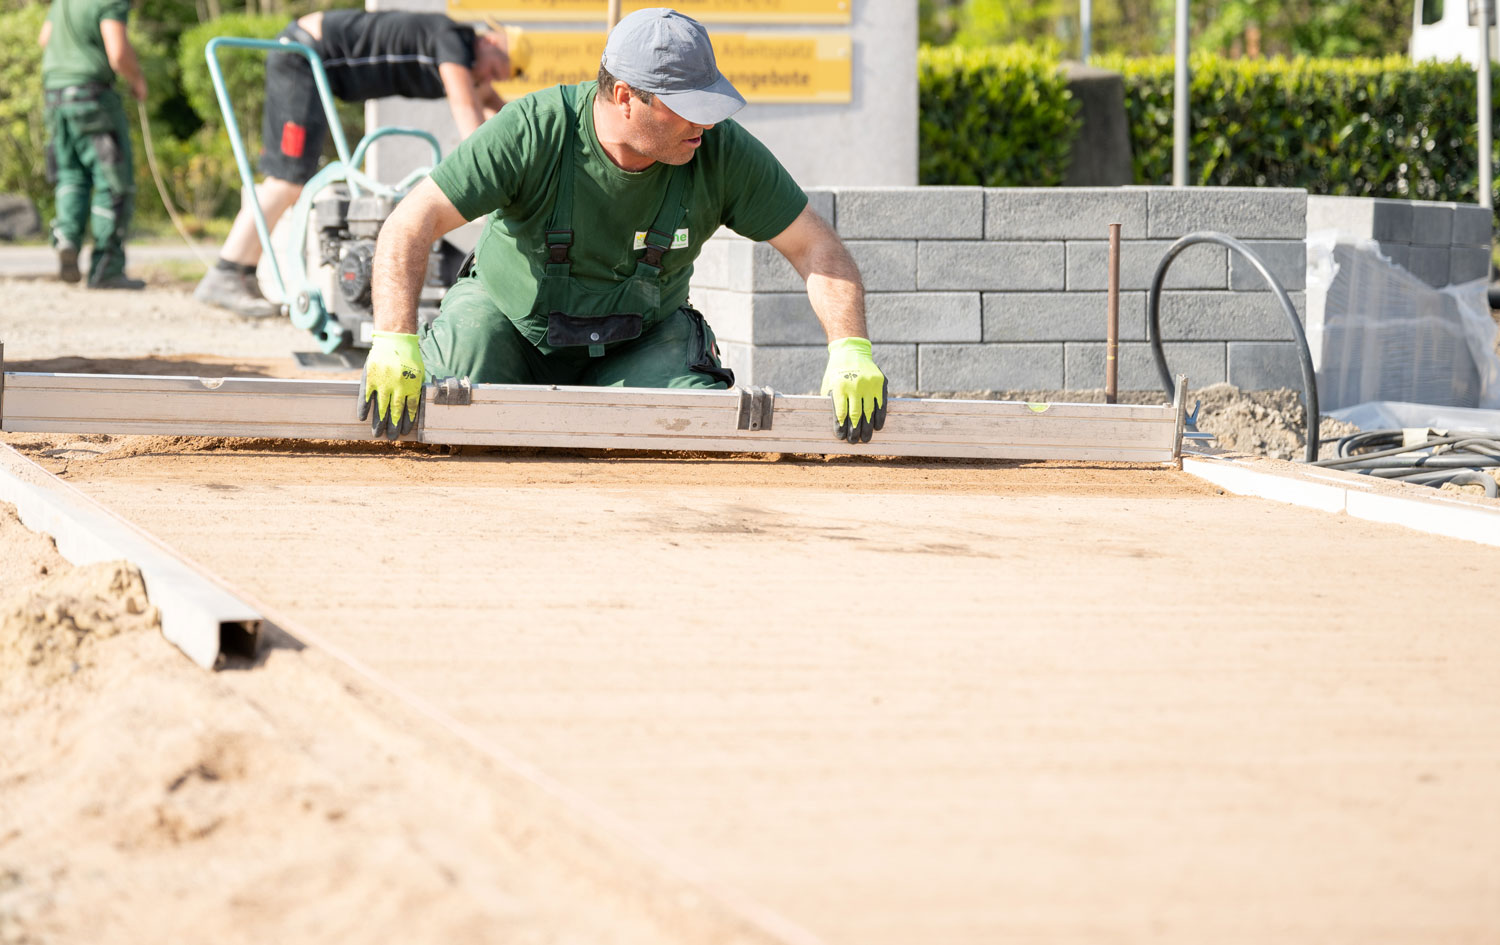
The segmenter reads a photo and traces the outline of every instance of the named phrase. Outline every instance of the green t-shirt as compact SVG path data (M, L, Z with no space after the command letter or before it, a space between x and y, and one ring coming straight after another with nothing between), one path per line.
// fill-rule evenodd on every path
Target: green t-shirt
M547 257L544 235L557 193L558 155L564 143L564 112L558 88L549 88L512 102L447 156L432 173L432 179L467 220L490 214L476 249L476 272L487 292L507 316L518 321L533 312ZM807 205L806 195L768 149L731 119L709 129L689 165L693 172L687 215L663 261L660 313L674 310L687 299L692 266L704 243L722 224L757 242L778 236ZM574 174L572 278L601 291L630 277L645 249L638 237L658 218L675 167L658 163L640 172L624 172L606 156L597 138L592 117L596 81L576 86L575 131L570 167Z
M53 0L48 16L51 31L43 56L42 68L44 89L54 89L94 82L113 84L114 72L110 65L100 29L102 20L127 21L130 5L129 0Z

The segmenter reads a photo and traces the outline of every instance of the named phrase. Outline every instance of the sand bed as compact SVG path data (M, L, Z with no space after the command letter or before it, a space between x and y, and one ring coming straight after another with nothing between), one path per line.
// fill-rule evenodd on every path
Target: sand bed
M201 441L140 440L29 447L79 486L241 588L315 643L341 650L664 845L671 855L830 942L1153 941L1482 941L1500 924L1500 817L1491 799L1500 787L1500 641L1482 631L1500 551L1226 495L1172 470L1061 464L870 463L584 456L394 448L205 450Z

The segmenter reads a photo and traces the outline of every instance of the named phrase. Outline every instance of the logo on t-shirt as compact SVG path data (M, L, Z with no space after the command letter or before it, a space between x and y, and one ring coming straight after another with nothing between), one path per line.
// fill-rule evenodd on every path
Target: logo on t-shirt
M680 249L688 247L690 242L688 228L676 229L670 249ZM646 248L646 231L637 231L635 235L633 249L642 250Z

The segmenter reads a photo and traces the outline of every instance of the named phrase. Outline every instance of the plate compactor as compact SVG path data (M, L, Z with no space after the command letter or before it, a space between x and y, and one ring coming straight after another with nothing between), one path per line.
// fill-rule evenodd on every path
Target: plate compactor
M319 55L307 45L289 41L219 36L208 43L205 52L212 81L230 140L244 192L248 194L265 259L270 263L285 312L296 326L310 331L323 353L332 354L352 348L368 348L372 338L371 280L376 240L381 226L399 202L442 158L437 138L423 130L398 127L380 128L365 135L350 153ZM291 212L285 245L278 254L255 193L253 174L219 63L218 49L239 47L268 53L300 54L308 58L338 158L309 179ZM430 143L433 165L417 168L392 186L375 180L360 169L370 145L384 136L414 136ZM418 311L420 322L435 318L443 295L456 279L467 255L444 238L433 245Z

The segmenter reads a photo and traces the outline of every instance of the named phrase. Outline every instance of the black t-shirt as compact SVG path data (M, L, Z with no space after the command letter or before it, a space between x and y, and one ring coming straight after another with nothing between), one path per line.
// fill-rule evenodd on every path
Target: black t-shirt
M438 66L450 61L472 69L475 37L474 29L458 24L444 15L397 12L368 13L355 10L339 10L324 12L319 50L333 95L338 99L354 102L389 96L433 99L446 97Z

